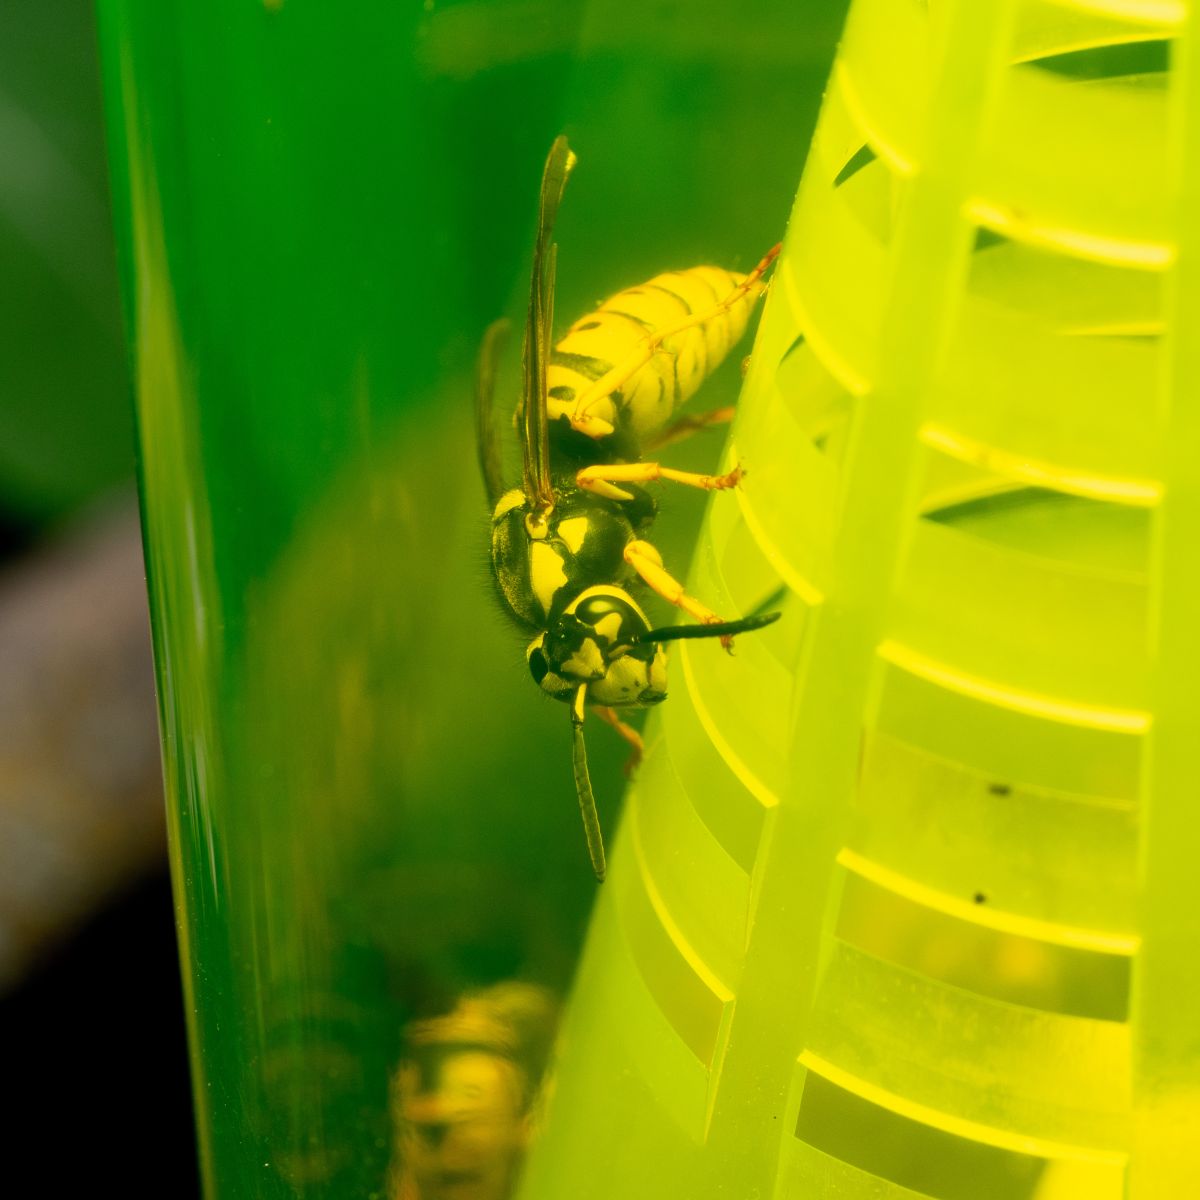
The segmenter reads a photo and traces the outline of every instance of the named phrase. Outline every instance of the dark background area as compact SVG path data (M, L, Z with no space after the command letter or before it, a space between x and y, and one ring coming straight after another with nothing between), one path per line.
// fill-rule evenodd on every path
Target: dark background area
M7 1141L5 1174L11 1179L43 1179L49 1195L117 1186L121 1195L187 1197L199 1195L181 992L169 880L164 863L105 904L0 1001L0 1061L5 1062L9 1096L18 1106L17 1134Z
M37 1180L36 1190L53 1196L116 1187L123 1196L198 1195L183 1008L162 826L162 807L142 579L137 571L138 533L132 510L132 425L109 208L93 10L90 0L10 0L0 8L0 401L0 798L0 1060L17 1120L9 1126L1 1191L15 1179Z

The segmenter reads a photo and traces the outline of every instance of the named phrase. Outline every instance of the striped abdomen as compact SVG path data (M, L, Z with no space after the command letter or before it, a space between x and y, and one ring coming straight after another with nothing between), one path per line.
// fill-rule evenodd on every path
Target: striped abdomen
M547 376L550 419L574 415L576 400L609 370L636 355L647 336L677 324L691 316L706 313L728 299L746 276L719 268L704 266L658 275L649 282L617 293L592 313L573 324L551 354ZM745 331L759 289L751 288L726 310L665 340L660 351L615 391L588 406L588 413L641 440L665 425L676 410L692 397Z

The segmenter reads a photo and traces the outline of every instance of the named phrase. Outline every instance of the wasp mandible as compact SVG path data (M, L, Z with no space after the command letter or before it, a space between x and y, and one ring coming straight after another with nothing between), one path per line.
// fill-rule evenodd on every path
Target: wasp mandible
M617 715L620 708L653 706L666 698L667 668L665 641L716 636L729 650L734 635L760 628L778 618L778 612L725 621L696 599L669 573L647 536L657 505L643 484L665 479L708 491L735 488L742 474L740 466L720 476L684 472L644 459L641 454L710 424L731 419L732 408L671 420L744 333L778 245L746 276L707 265L668 273L618 293L572 325L556 346L552 342L557 247L550 239L566 182L577 160L563 135L550 148L542 179L523 351L523 389L516 415L523 465L522 486L505 490L492 411L496 361L506 322L495 322L485 336L479 359L476 412L479 459L492 514L491 553L495 581L507 612L532 638L525 652L531 675L544 692L568 705L572 729L574 777L591 861L598 881L606 875L604 848L588 770L583 725L587 705L641 753L641 737ZM646 587L688 614L695 623L653 628L630 589Z

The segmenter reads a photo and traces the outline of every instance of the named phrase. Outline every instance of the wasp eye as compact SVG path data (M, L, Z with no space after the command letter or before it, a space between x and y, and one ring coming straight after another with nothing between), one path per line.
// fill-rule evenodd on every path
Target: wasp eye
M535 682L540 686L543 680L549 671L549 665L545 655L540 647L534 649L529 655L528 662L530 671Z

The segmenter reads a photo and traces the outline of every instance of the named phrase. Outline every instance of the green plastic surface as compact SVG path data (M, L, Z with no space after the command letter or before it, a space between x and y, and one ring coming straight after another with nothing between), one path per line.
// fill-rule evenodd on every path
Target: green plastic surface
M650 726L648 759L631 793L569 1010L552 1101L520 1200L665 1197L798 1200L1180 1200L1200 1190L1200 815L1195 788L1200 659L1200 50L1192 5L1067 0L854 0L758 338L728 456L749 468L738 497L714 496L689 588L723 613L747 611L783 584L783 620L739 642L736 659L702 643L678 649L675 694Z
M407 1021L451 1009L463 990L519 977L566 989L596 893L579 825L566 711L538 694L523 660L524 641L498 613L487 576L487 507L474 455L471 372L482 331L497 314L522 315L541 164L553 136L565 129L580 157L558 225L560 328L607 295L669 269L710 262L748 269L781 234L832 56L842 6L779 0L744 11L724 0L649 7L637 0L311 3L307 0L99 0L124 298L137 384L142 489L173 857L203 1165L210 1198L381 1196L396 1138L388 1091ZM589 721L589 749L601 817L615 831L625 747L598 722ZM702 496L666 495L654 540L681 574L703 509ZM709 470L721 451L716 432L682 448L673 465ZM498 410L511 413L521 375L515 350L503 361ZM737 356L704 394L716 406L737 395Z

